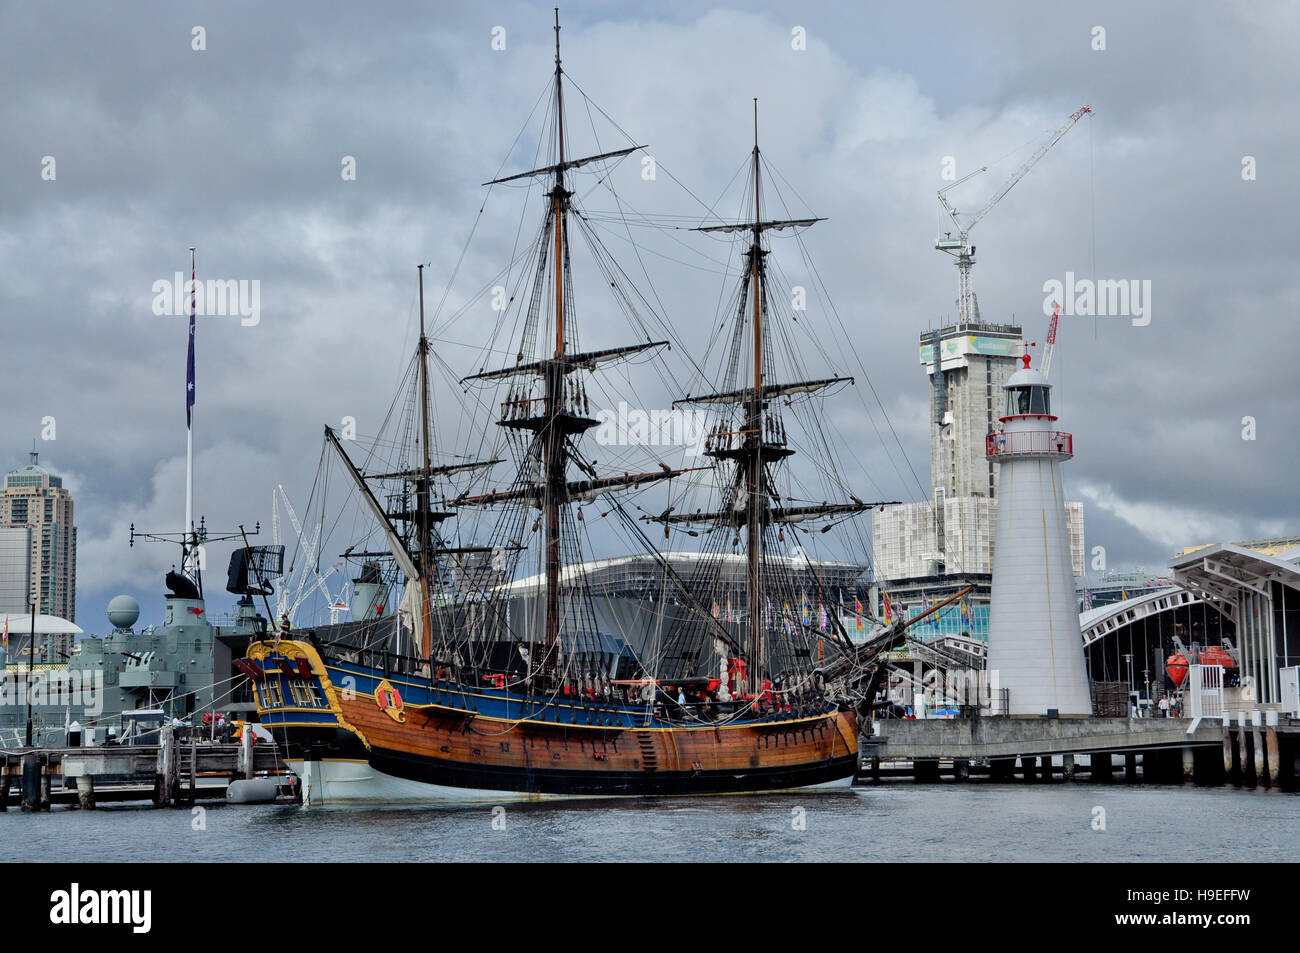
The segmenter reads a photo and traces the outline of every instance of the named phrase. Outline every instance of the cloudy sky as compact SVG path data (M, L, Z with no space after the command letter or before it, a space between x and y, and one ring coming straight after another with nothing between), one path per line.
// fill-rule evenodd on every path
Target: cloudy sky
M1088 546L1105 546L1110 567L1159 567L1184 544L1296 532L1294 424L1297 276L1288 228L1300 198L1296 5L947 3L899 4L761 3L573 3L562 8L565 69L581 90L655 157L661 173L649 183L624 163L619 188L631 208L694 216L722 196L750 146L753 96L761 101L765 153L804 210L829 217L803 238L856 353L833 370L868 375L885 408L855 394L835 420L870 491L915 500L928 480L927 381L917 361L917 332L953 318L956 270L933 246L945 156L960 174L993 166L955 194L971 209L1080 104L1095 109L977 226L974 282L985 320L1016 320L1042 339L1044 282L1075 276L1150 281L1149 324L1123 316L1064 318L1053 369L1057 411L1077 440L1067 490L1085 502ZM0 465L21 466L32 441L76 495L80 542L78 622L96 631L109 596L130 590L154 620L170 550L127 547L128 527L174 531L183 513L185 317L154 314L154 284L188 267L188 247L198 246L200 276L260 282L259 322L213 316L199 325L196 508L215 529L268 520L274 485L304 500L320 454L320 425L354 415L362 432L383 414L415 338L415 263L427 261L427 300L439 310L438 354L464 374L477 369L491 312L475 301L510 259L525 193L506 190L483 209L483 181L532 159L537 124L512 148L552 70L552 6L520 3L0 3L0 309L4 327ZM705 246L704 268L692 267L679 237L661 245L643 266L683 347L702 345L699 317L713 316L723 282ZM579 149L598 151L628 144L598 112L582 108L570 125ZM783 260L793 281L812 280L797 251ZM627 336L594 320L592 342L617 343ZM903 447L876 437L888 417ZM41 441L44 417L56 420L55 440Z

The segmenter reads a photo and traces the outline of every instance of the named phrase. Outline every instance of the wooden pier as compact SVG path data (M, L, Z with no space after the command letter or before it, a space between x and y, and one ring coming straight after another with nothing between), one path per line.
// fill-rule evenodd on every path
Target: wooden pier
M250 731L239 744L216 744L193 738L183 742L168 728L162 728L158 745L12 749L0 751L0 811L9 809L16 798L22 811L47 811L55 803L90 809L100 802L151 800L155 806L191 806L199 800L224 799L231 781L283 774L282 792L288 794L296 788L274 745L254 742ZM68 788L66 781L74 780L75 789Z
M1056 777L1106 782L1180 783L1188 780L1201 785L1231 785L1288 791L1296 789L1296 762L1300 754L1300 720L1280 716L1277 711L1224 712L1224 718L1096 718L1056 719L1000 716L948 719L886 719L875 723L873 735L862 742L864 782L903 777L919 781L936 781L947 774L960 782L979 775L995 780L1049 780Z

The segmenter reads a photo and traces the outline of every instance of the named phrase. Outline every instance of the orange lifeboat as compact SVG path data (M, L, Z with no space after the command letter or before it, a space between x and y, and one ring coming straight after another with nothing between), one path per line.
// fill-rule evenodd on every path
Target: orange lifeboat
M1201 652L1199 659L1201 665L1219 665L1226 669L1235 668L1237 664L1227 650L1220 646L1212 646Z
M1181 687L1186 679L1189 668L1189 663L1186 657L1180 652L1168 657L1166 671L1176 687Z

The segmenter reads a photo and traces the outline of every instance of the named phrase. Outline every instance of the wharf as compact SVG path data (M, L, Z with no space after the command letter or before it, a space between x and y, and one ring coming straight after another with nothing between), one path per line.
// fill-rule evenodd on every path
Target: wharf
M193 739L182 743L168 728L163 728L157 745L98 746L61 748L19 748L0 751L0 812L11 807L12 789L18 788L18 800L23 811L48 810L54 803L94 808L98 802L151 800L157 806L189 806L200 800L225 798L231 782L259 777L283 778L281 791L292 790L293 784L275 745L253 743L251 731L242 744L213 744Z
M1114 780L1116 755L1122 759L1123 780L1152 782L1191 781L1204 785L1227 784L1288 790L1296 789L1296 761L1300 753L1300 721L1267 709L1224 713L1222 718L1046 718L1007 716L979 716L971 718L888 719L875 722L873 735L863 740L864 779L908 776L920 781L936 780L945 773L959 780L986 773L994 780L1049 778L1058 773L1071 780L1084 771L1094 780Z

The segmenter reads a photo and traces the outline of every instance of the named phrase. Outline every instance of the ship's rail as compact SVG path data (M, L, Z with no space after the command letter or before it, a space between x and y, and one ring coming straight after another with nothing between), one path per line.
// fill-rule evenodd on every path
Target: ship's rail
M989 433L986 438L986 457L1034 456L1048 456L1066 458L1073 457L1073 434L1057 431L1014 431Z

